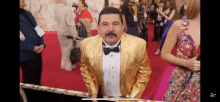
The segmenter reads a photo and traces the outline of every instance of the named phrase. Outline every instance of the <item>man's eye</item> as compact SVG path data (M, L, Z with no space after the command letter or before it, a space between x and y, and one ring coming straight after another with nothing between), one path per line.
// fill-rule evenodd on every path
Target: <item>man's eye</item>
M105 23L101 25L105 26L108 24Z
M119 23L114 23L114 25L119 25Z

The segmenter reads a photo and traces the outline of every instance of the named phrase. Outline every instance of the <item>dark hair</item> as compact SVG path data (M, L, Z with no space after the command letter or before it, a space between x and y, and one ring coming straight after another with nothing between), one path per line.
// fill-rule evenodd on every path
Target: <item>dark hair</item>
M162 0L158 3L164 3Z
M105 8L100 12L98 20L98 24L99 26L101 16L105 14L119 14L119 18L120 18L122 25L123 23L122 14L121 13L117 8L113 7L107 7Z
M175 11L175 4L170 4L170 6L169 15L174 9Z
M169 7L169 13L170 15L173 9L174 11L176 7L175 2L176 1L171 1L173 2L166 0L169 2L169 6L168 7L166 2L166 6L165 4L167 10Z
M86 5L85 0L79 0L83 3L81 4L83 4L85 5L83 6L88 8L87 3Z

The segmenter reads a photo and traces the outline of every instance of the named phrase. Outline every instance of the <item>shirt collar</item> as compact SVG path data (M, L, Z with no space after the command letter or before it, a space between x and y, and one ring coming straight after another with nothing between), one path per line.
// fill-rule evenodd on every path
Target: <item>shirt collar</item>
M112 46L108 45L103 39L103 43L104 43L106 48L112 48L117 47L117 46L121 40L117 40L119 41L114 45ZM120 46L120 45L119 44L119 46Z

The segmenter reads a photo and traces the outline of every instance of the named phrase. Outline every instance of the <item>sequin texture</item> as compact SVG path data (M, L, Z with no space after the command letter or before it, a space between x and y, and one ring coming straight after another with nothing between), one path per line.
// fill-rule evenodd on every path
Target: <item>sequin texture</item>
M191 75L191 71L189 70L187 70L181 67L175 67L172 72L169 80L169 84L165 96L162 100L168 102L175 102L175 100L178 102L183 102L187 101L194 102L200 102L200 72L194 72L194 73L191 78L189 76ZM189 23L186 18L188 17L183 17L182 19L183 23L182 24L183 28L180 28L180 32L178 35L177 47L177 51L176 56L180 58L186 59L190 59L196 56L197 56L196 50L195 47L195 42L189 34L188 30L187 26L188 28ZM185 85L186 84L185 90L181 91ZM185 83L189 80L188 84Z

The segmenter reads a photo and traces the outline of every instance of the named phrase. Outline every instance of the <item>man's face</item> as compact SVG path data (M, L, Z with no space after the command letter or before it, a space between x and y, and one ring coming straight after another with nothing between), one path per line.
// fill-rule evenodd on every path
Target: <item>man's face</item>
M159 3L159 7L163 7L165 5L163 3Z
M119 14L103 14L102 16L101 14L100 21L98 28L99 33L103 40L108 44L112 46L113 45L120 39L123 33L124 27L120 19Z
M20 7L21 9L25 7L26 5L24 0L20 0Z

